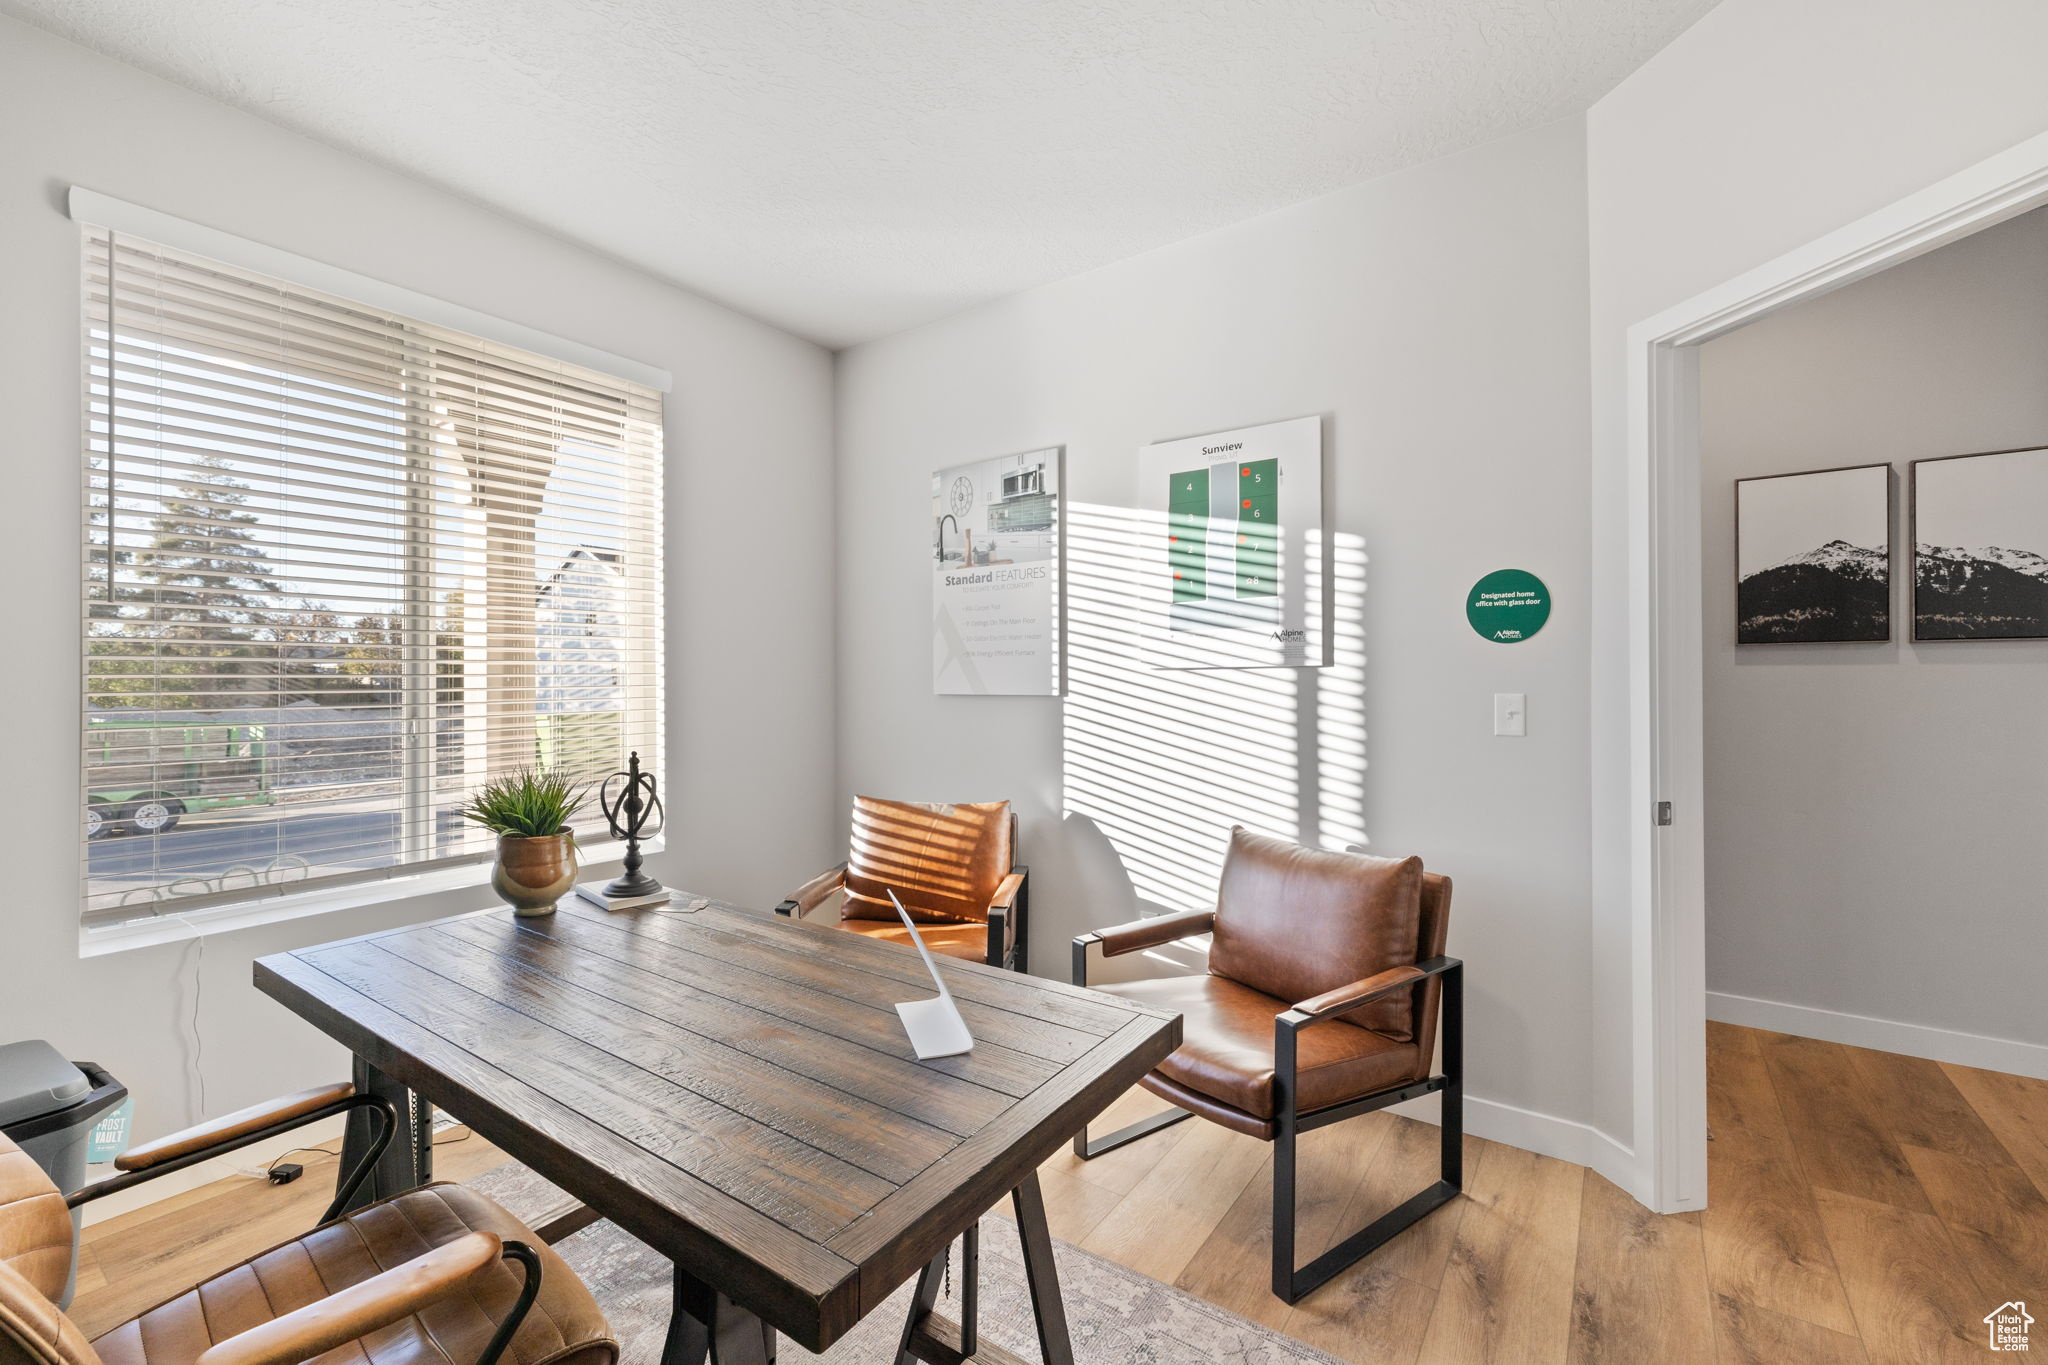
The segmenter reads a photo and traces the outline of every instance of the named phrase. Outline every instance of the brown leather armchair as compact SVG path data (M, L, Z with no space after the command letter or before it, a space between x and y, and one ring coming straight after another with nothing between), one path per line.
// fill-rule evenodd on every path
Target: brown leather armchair
M1111 957L1208 932L1213 935L1207 975L1115 983L1096 988L1183 1014L1183 1044L1139 1083L1178 1106L1092 1142L1084 1126L1073 1142L1076 1155L1088 1160L1194 1115L1275 1144L1272 1283L1275 1294L1292 1304L1454 1196L1462 1185L1462 962L1443 956L1451 894L1450 879L1424 871L1419 857L1397 860L1309 849L1235 828L1214 909L1163 916L1078 936L1073 945L1073 982L1085 986L1090 945ZM1298 1134L1431 1093L1442 1095L1441 1179L1299 1270L1295 1267L1296 1145ZM1442 1072L1429 1072L1439 1014L1443 1022Z
M616 1365L619 1349L591 1293L557 1255L505 1209L460 1185L433 1183L338 1217L398 1125L390 1104L343 1084L300 1092L129 1150L115 1160L120 1173L65 1197L15 1143L0 1135L0 1365L295 1365L356 1341L360 1357L385 1365L495 1365L501 1356L524 1365ZM372 1150L339 1184L335 1201L313 1231L211 1278L89 1342L57 1305L74 1255L71 1208L313 1121L366 1108L382 1124Z
M1028 959L1028 868L1014 861L1017 822L1008 802L941 804L898 802L856 795L853 807L849 860L813 879L775 907L778 915L804 917L837 892L845 892L838 927L872 937L907 943L909 936L888 897L893 889L915 922L927 946L936 953L1022 971Z

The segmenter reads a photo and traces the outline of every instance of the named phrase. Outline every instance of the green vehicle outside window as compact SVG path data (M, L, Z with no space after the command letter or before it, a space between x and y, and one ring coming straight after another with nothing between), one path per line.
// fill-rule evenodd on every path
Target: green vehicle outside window
M86 738L86 803L84 817L87 838L99 838L124 829L159 835L173 829L184 815L214 809L275 804L271 756L263 725L220 722L168 723L97 718L89 719Z

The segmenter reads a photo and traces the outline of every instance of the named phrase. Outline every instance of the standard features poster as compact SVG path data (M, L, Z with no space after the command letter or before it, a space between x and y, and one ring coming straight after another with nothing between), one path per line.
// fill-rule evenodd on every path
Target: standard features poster
M1060 557L1059 518L1060 447L943 468L933 475L929 554L933 564L933 686L940 695L1057 695L1063 690L1058 628Z
M1147 507L1157 518L1151 552L1143 556L1153 628L1147 635L1152 663L1163 668L1318 666L1326 662L1322 596L1323 568L1321 419L1314 416L1151 445L1142 451L1140 466Z

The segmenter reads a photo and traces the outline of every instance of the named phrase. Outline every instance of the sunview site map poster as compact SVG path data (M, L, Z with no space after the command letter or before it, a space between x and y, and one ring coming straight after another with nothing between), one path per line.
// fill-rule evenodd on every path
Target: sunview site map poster
M1323 614L1322 458L1321 419L1313 416L1149 445L1141 453L1140 474L1148 517L1144 532L1152 547L1140 557L1148 620L1147 645L1150 662L1161 668L1319 666L1327 662Z
M933 473L930 555L933 566L933 689L939 695L1059 695L1063 684L1058 623L1060 560L1060 447L948 467Z

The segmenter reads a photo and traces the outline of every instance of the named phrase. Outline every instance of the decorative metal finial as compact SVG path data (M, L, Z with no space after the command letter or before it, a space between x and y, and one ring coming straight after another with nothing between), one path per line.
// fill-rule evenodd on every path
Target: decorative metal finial
M604 895L616 899L651 896L664 890L662 884L641 870L640 839L659 832L665 822L665 812L658 795L655 777L640 770L637 750L629 754L628 769L608 776L599 789L599 802L613 836L627 842L623 874L603 889Z

